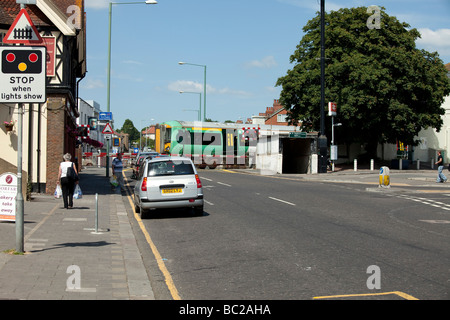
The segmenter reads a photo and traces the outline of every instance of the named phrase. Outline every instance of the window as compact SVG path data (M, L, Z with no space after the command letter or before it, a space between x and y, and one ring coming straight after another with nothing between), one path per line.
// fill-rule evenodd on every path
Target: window
M153 162L148 164L148 176L157 176L178 175L187 175L194 174L193 165L188 161L162 161L158 162Z
M285 114L278 114L277 117L277 122L287 122L287 115Z

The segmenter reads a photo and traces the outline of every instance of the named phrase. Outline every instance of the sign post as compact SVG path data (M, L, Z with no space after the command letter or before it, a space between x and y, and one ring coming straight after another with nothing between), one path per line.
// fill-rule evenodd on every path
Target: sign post
M338 148L334 143L334 129L335 125L334 122L334 118L337 114L337 104L334 102L329 102L328 105L328 115L332 117L332 136L330 148L330 159L332 162L332 171L334 171L334 169L335 161L338 160Z
M21 9L4 38L2 43L13 44L21 44L30 46L16 46L0 47L0 103L18 103L18 128L17 151L17 171L16 222L16 251L20 253L24 253L24 199L22 191L22 159L23 125L23 103L46 103L46 47L35 47L43 44L43 40L33 23L25 8L25 4L21 1Z
M106 158L106 177L109 177L109 155L110 143L110 139L111 138L107 138L107 147ZM113 131L109 122L108 122L104 128L102 132L102 134L105 134L106 136L106 137L110 136L109 137L113 134ZM109 119L110 114L112 118L112 113L108 113L105 114L107 114L106 116L100 115L99 114L99 118L106 119L108 118Z

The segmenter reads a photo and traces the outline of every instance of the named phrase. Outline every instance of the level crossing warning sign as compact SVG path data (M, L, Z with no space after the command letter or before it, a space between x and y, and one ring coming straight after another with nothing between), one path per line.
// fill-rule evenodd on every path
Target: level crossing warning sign
M108 122L104 128L102 132L102 134L113 134L113 131L109 122Z
M29 45L34 44L34 45L43 43L43 40L33 23L30 17L25 9L21 9L15 20L8 31L3 40L3 43L12 44L27 44Z

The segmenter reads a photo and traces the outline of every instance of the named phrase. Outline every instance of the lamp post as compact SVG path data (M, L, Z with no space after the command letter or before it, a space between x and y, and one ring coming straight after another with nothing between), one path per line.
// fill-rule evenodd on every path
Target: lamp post
M325 134L325 116L324 112L325 102L325 0L320 0L320 33L321 37L320 41L321 45L320 54L321 54L320 61L321 87L320 112L320 135L318 139L319 147L319 173L327 173L327 138Z
M199 120L201 116L200 115L200 111L195 109L184 109L181 111L192 111L197 113L198 115Z
M179 91L180 94L184 93L199 94L199 104L198 117L198 121L201 121L201 93L197 92L183 91ZM196 109L195 111L197 111Z
M204 92L203 91L204 99L204 105L203 120L206 121L206 72L207 66L205 65L195 64L184 62L180 62L177 64L181 65L185 65L183 64L196 66L203 67L204 69L204 82L203 86Z
M107 78L107 112L110 112L110 95L111 73L111 41L112 19L112 5L129 4L157 4L157 0L146 0L148 1L130 2L109 2L109 18L108 41L108 55ZM109 140L107 140L107 144L106 173L106 177L109 177Z

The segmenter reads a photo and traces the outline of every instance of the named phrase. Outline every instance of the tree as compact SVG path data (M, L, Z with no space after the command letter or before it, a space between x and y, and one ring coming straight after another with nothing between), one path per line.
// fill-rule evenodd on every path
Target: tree
M120 132L129 134L129 140L131 141L135 141L140 139L140 132L135 128L133 123L131 120L127 119L126 119L121 129L120 128Z
M415 29L409 29L409 24L399 22L396 17L390 16L381 9L381 20L380 29L369 29L367 23L371 13L367 13L367 8L361 7L329 12L325 15L326 63L325 96L327 101L336 102L338 107L338 121L342 123L340 134L346 144L354 142L367 143L366 149L371 155L375 154L378 143L394 143L398 140L408 144L415 144L414 138L422 128L432 127L440 130L443 123L441 117L446 111L441 107L445 96L450 93L450 85L443 62L436 52L432 53L416 48L415 41L421 34ZM282 86L280 101L289 112L288 120L292 123L300 122L307 131L318 131L320 124L320 14L309 21L303 29L305 33L290 60L295 66L286 75L278 79L277 86ZM331 125L327 125L327 131L331 130Z

